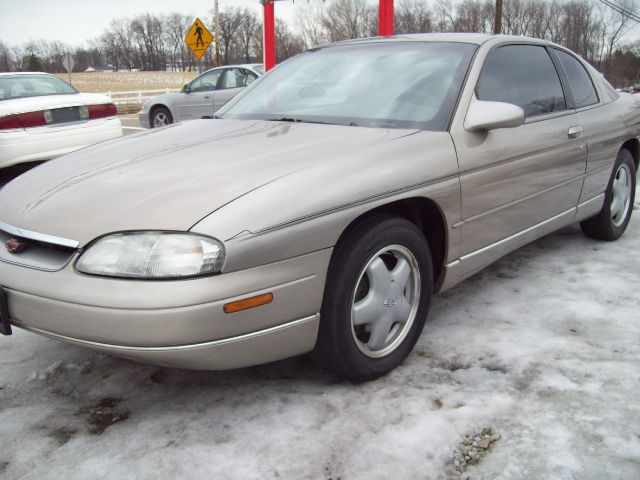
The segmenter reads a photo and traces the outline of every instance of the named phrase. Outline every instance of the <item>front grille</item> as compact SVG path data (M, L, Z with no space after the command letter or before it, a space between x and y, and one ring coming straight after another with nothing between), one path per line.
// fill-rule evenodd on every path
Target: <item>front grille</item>
M30 231L15 228L0 222L0 261L46 271L58 271L64 268L72 258L76 250L74 244L78 243L72 241L35 233ZM16 253L10 253L4 243L12 239L16 240L25 247Z

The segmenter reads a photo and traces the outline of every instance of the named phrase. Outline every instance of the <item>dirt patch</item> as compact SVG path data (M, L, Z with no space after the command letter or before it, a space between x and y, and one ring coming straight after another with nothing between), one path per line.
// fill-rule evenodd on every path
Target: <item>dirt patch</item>
M449 480L460 479L469 479L470 477L466 471L470 466L479 464L482 459L495 445L500 440L501 436L494 432L493 428L490 426L483 428L481 432L465 435L463 439L454 453L453 458L448 462L448 466L445 479Z
M61 427L50 432L49 436L56 440L59 446L61 446L65 444L73 438L79 432L75 428L67 427Z
M489 362L482 365L481 364L481 368L483 368L491 372L498 372L503 374L507 374L508 373L508 369L505 365L497 363Z
M117 407L123 400L119 398L106 397L102 399L94 405L82 408L78 413L84 416L87 423L89 432L94 435L101 435L106 429L115 424L128 419L131 411L118 409Z

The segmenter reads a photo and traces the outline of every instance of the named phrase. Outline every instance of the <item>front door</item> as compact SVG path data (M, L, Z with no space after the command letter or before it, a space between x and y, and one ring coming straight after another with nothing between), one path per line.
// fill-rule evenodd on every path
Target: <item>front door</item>
M516 44L499 46L489 53L475 87L475 94L479 100L504 102L519 105L525 112L525 123L519 127L477 132L469 132L460 127L451 130L459 159L462 207L461 238L461 251L463 256L482 249L568 211L577 205L583 183L586 164L586 152L580 119L575 110L567 108L567 102L556 66L546 48L538 45Z
M199 119L205 116L209 116L213 114L214 94L219 85L223 69L215 69L204 73L192 81L189 85L189 93L182 92L177 102L178 121L193 119Z

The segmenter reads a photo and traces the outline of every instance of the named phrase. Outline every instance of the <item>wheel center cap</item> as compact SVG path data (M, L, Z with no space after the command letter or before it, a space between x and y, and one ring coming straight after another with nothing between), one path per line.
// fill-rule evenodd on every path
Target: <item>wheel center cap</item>
M392 307L396 305L397 305L398 301L397 298L392 298L394 297L390 298L389 298L384 301L383 304L388 307Z

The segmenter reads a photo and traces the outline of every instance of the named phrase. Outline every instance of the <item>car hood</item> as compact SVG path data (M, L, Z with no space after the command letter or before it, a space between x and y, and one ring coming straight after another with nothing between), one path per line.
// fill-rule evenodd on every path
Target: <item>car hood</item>
M186 231L203 218L222 206L264 185L321 162L336 162L337 176L340 170L340 162L348 159L349 152L376 149L376 145L409 135L411 131L278 122L227 120L195 120L96 145L48 162L20 176L0 190L0 221L16 227L78 241L81 246L104 234L118 231L154 229Z
M109 98L105 95L89 93L78 93L74 94L46 95L41 96L10 99L0 101L0 116L10 114L16 114L37 111L57 107L110 103Z

